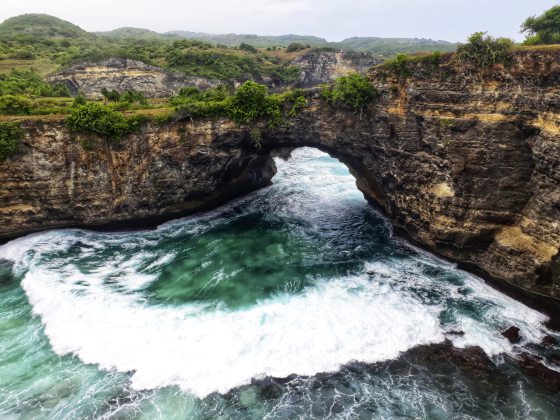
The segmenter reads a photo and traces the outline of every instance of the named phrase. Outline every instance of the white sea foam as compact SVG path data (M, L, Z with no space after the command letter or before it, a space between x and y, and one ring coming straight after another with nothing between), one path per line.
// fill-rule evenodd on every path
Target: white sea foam
M218 310L208 312L196 305L173 307L148 306L135 300L131 295L114 293L93 276L86 276L71 266L61 272L33 268L26 274L22 284L36 314L40 315L54 351L60 354L74 353L86 363L94 363L105 369L133 371L132 384L139 389L176 385L201 397L215 391L222 392L264 376L284 377L293 374L307 375L336 370L343 364L353 361L373 362L395 358L402 352L414 346L444 340L437 317L438 311L362 276L351 277L320 284L296 296L282 295L265 300L250 308L236 311ZM88 284L77 294L76 282L78 278Z

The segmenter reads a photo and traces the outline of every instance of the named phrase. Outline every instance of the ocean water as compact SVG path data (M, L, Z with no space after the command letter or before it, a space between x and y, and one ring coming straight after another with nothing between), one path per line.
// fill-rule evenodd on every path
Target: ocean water
M559 336L545 327L546 316L496 291L477 278L395 237L387 220L367 204L344 164L312 148L297 149L288 161L277 160L278 172L271 186L210 212L168 222L154 230L104 233L73 229L55 230L21 238L0 246L0 418L13 419L134 419L419 418L434 419L461 418L560 418L560 396L511 361L523 351L536 355L552 369L560 348L540 344L545 335ZM448 338L457 349L479 345L491 360L489 369L481 373L446 357L414 352L419 346L438 345ZM521 329L522 342L513 346L500 333L514 324ZM465 335L449 335L449 331L462 331Z

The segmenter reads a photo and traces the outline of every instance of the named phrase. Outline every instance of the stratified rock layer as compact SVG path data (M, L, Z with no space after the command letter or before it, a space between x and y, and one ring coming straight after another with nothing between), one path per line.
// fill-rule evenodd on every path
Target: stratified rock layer
M84 93L87 97L101 99L101 89L116 90L120 92L131 91L141 92L145 96L151 98L158 98L169 97L177 94L182 87L192 86L202 89L218 86L221 81L210 79L183 75L167 71L158 67L148 65L140 61L117 58L112 58L96 63L85 63L73 66L48 76L47 80L51 83L59 83L68 86L73 94L80 92Z
M290 64L300 67L302 70L300 76L293 84L298 87L309 87L324 83L328 83L333 81L339 77L354 72L365 74L371 66L378 64L381 60L369 53L361 52L349 52L336 50L330 51L331 50L312 49L293 59Z
M379 102L361 115L334 109L322 101L318 93L309 93L309 107L282 127L271 130L262 127L261 148L255 148L250 135L251 127L239 127L226 120L179 122L160 126L152 124L113 147L100 140L93 150L85 150L65 129L62 123L25 123L28 133L21 153L0 164L0 237L6 238L49 227L108 224L119 221L169 217L204 208L267 184L275 172L270 157L280 149L312 145L347 163L364 195L387 214L392 223L421 245L499 280L501 284L548 298L560 297L558 249L560 240L560 51L517 52L510 66L479 70L456 65L445 56L440 67L420 63L412 65L412 76L400 80L378 67L369 76L382 94Z

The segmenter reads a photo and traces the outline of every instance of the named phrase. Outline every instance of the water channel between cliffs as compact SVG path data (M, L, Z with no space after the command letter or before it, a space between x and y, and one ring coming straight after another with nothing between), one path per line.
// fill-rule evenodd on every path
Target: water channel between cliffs
M540 357L553 369L559 346L541 344L543 337L555 334L543 325L548 317L494 290L479 279L394 237L389 223L366 202L344 164L315 149L300 148L286 161L277 159L278 172L272 185L213 211L165 223L154 230L123 233L103 233L73 229L55 230L24 237L0 246L0 366L0 416L28 418L233 418L368 418L372 417L447 418L451 417L552 418L560 411L560 398L555 390L522 371L512 359L523 351ZM514 346L500 333L513 324L521 329L522 342ZM483 351L466 356L459 350L478 345ZM464 363L476 356L477 363Z

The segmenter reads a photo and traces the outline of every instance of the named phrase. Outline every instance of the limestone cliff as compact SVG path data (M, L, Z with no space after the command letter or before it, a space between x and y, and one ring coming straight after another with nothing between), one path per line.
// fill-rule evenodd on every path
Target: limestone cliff
M25 123L28 134L21 153L0 164L0 237L7 238L46 227L81 225L93 226L119 221L169 217L207 207L266 184L275 172L270 158L278 149L312 146L325 150L349 166L365 196L383 210L392 222L417 243L481 272L507 286L554 299L560 297L559 255L560 235L560 51L517 52L510 66L481 70L445 62L436 69L421 63L413 65L411 77L398 79L377 68L369 76L382 94L378 103L362 116L328 106L317 93L309 92L309 107L281 127L271 130L262 127L262 148L256 148L250 138L250 127L239 127L226 120L202 120L145 126L142 132L125 138L117 147L101 142L91 150L86 150L65 130L62 122Z
M297 57L289 63L299 67L303 70L294 85L298 87L309 87L319 84L332 82L337 78L352 72L356 72L361 74L365 74L371 66L380 63L380 59L373 56L372 54L363 52L348 52L336 50L312 49Z
M148 65L140 61L116 58L112 58L96 63L84 63L70 67L47 77L49 83L59 83L67 85L74 95L81 91L89 98L100 99L102 96L100 92L104 88L121 92L132 90L140 92L145 96L151 98L169 97L177 94L182 87L193 86L202 89L219 85L221 81L193 76L187 76L167 71L158 67Z

